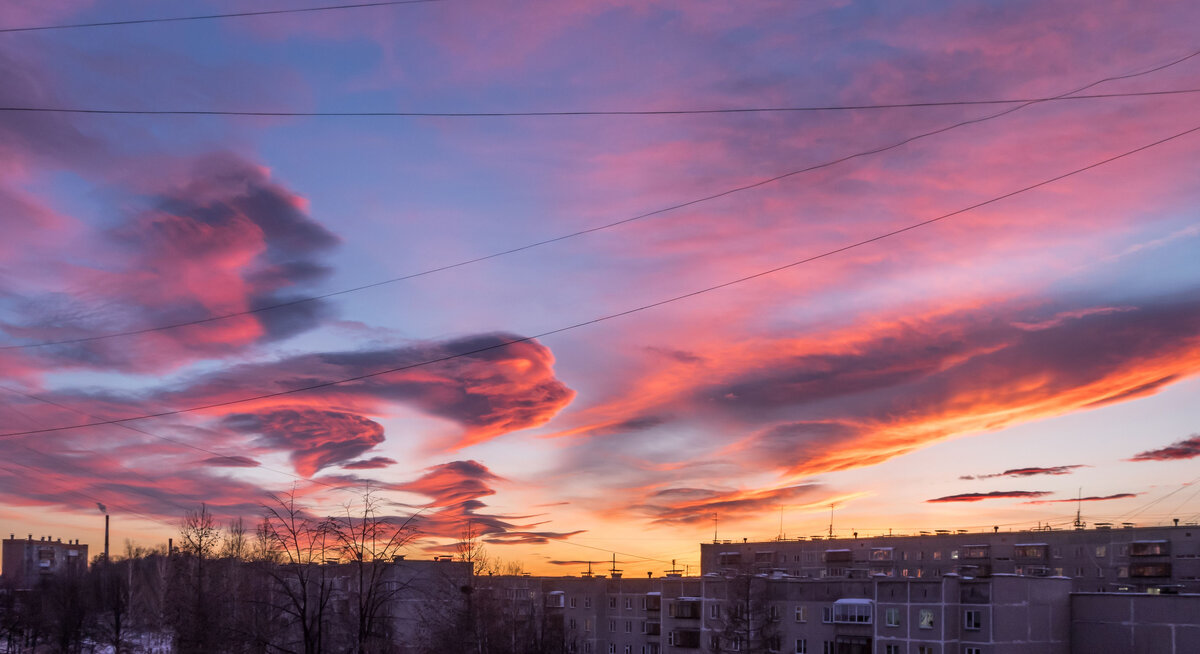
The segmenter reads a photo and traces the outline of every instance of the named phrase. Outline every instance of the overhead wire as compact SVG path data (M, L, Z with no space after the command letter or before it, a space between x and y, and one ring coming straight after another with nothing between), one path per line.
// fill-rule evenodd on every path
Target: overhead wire
M196 21L303 13L309 13L406 5L427 4L439 2L444 0L391 0L383 1L352 3L307 7L246 11L199 15L102 21L66 24L42 25L0 28L0 33L11 33L45 31L88 28L124 26L160 23Z
M178 439L154 433L136 426L123 423L115 423L114 426L213 456L228 459L237 455L225 454ZM92 414L53 400L4 385L0 383L0 389L30 399L70 411L97 420L103 420ZM256 468L262 470L290 477L298 481L327 487L333 490L357 490L354 486L327 483L315 478L307 478L297 474L259 464ZM139 472L129 471L139 476Z
M323 381L289 389L183 408L86 423L0 433L0 439L33 434L63 431L177 415L295 394L340 385L427 366L500 349L653 309L761 278L934 224L954 217L1051 184L1193 134L1200 131L1199 125L1081 167L987 199L950 212L781 265L706 287L628 309L541 332L533 335L394 367L344 378Z
M827 168L856 159L886 152L914 142L966 126L986 122L1012 113L1032 105L1051 100L1031 101L980 117L961 121L905 138L890 144L861 151L731 188L694 199L680 202L633 216L556 236L400 276L343 289L259 306L244 310L136 329L96 334L89 336L21 344L0 345L0 350L24 349L84 343L169 330L198 325L299 305L379 287L443 272L595 233L649 218L762 187L799 175ZM1185 55L1142 71L1106 77L1050 98L1066 98L1104 83L1142 76L1173 67L1200 55L1199 49Z
M1198 88L1184 88L1064 96L1060 95L1026 98L901 102L897 103L830 105L667 109L492 111L393 111L387 110L345 111L248 110L145 109L66 107L9 105L0 107L0 112L135 116L256 117L315 118L377 117L384 118L508 118L531 117L611 117L620 116L637 117L658 116L834 112L1001 105L1042 103L1068 101L1182 95L1200 93Z

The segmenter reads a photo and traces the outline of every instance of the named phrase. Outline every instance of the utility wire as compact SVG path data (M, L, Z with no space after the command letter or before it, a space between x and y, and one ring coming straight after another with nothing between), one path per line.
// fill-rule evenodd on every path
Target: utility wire
M124 429L213 456L227 459L236 456L229 454L223 454L185 441L154 433L135 426L124 423L112 423ZM98 421L103 420L97 416L50 399L29 393L1 384L0 389L33 400L70 411ZM261 464L255 468L291 477L296 480L327 487L333 490L357 490L355 486L345 485L337 485L321 481L315 478L308 478L280 469L272 468ZM156 481L126 468L126 471L152 482ZM28 448L32 451L49 456L49 454Z
M259 394L243 398L121 418L73 425L0 433L0 438L4 438L114 424L175 415L235 405L340 385L427 366L495 350L631 315L688 299L770 275L902 234L1017 196L1198 132L1200 125L1073 170L976 203L957 210L779 266L658 301L535 334L465 351L351 377L325 381L280 391Z
M209 323L312 302L435 274L602 231L765 186L799 175L827 168L856 159L886 152L920 140L966 126L992 120L1050 99L1029 101L989 115L962 121L908 137L893 143L862 151L728 189L698 198L681 202L630 217L448 264L392 278L334 291L260 306L245 310L131 330L112 332L84 337L15 345L0 345L0 351L82 343L156 332ZM1147 75L1182 63L1200 55L1200 49L1166 63L1139 72L1107 77L1051 98L1066 98L1103 83Z
M553 110L531 111L325 111L142 109L29 106L0 106L0 112L49 113L95 115L260 117L366 117L465 118L554 117L636 116L667 116L690 115L830 112L966 106L1005 105L1064 101L1177 95L1199 93L1200 89L1188 88L1149 91L1026 98L933 101L873 104L709 108L646 110Z
M236 12L216 14L122 20L82 23L0 28L0 33L10 33L120 26L145 24L207 20L299 13L307 13L404 5L425 4L439 2L443 0L393 0L297 8Z

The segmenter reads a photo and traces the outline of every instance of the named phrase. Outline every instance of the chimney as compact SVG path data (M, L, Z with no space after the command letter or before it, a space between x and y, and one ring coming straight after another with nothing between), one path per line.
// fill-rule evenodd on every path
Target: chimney
M1179 525L1179 518L1175 518L1173 519L1174 523L1174 526L1178 527Z

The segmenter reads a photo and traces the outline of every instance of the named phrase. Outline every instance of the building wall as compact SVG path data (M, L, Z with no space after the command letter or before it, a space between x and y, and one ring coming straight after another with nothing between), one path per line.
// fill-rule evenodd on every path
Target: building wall
M1102 652L1114 654L1139 654L1143 653L1184 654L1200 652L1200 595L1102 594L1082 593L1071 596L1071 650L1073 654L1089 654L1093 652Z
M810 578L887 576L909 578L939 577L954 571L964 576L987 576L996 572L1029 576L1062 576L1072 578L1075 592L1141 591L1159 588L1200 594L1200 525L1077 530L967 533L945 532L925 535L748 542L723 542L701 544L702 574L739 569L780 570L790 575Z
M482 588L490 588L494 595L528 597L547 619L559 621L567 650L585 654L649 654L754 651L796 652L798 642L808 654L841 653L883 654L888 644L905 654L918 654L923 646L931 654L962 654L967 646L978 647L980 654L1008 653L1065 654L1069 651L1069 579L1004 576L970 580L951 574L939 579L805 579L751 575L642 579L499 577L476 580ZM867 607L868 614L849 621L835 610L839 604ZM965 611L978 611L978 629L966 628ZM896 626L887 624L888 609L896 609ZM502 589L522 589L509 594Z
M0 571L5 583L17 589L26 589L34 587L41 579L70 572L81 572L86 570L88 563L88 546L74 541L63 543L61 539L53 540L45 537L35 540L30 536L25 539L10 538L2 540L2 567Z

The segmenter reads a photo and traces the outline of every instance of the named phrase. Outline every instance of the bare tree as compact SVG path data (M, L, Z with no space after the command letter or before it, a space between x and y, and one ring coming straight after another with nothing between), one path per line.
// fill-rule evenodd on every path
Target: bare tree
M352 600L349 607L353 615L354 651L358 654L365 654L386 641L386 609L391 600L402 590L404 583L396 575L396 568L392 565L415 535L413 527L415 516L400 518L382 515L380 511L381 502L373 489L366 488L358 502L349 502L344 505L342 514L330 519L330 528L339 550L339 560L350 565L350 586L347 590Z
M331 548L329 522L312 518L304 507L297 502L296 488L285 496L272 496L272 501L264 506L264 519L262 524L260 544L272 543L281 564L265 566L279 593L280 600L278 608L298 630L304 654L319 654L324 651L332 584L327 574L327 566L322 565ZM276 648L287 651L286 647Z
M216 615L219 611L217 604L211 600L210 564L220 542L220 529L214 517L203 502L197 510L186 510L180 531L182 556L178 563L177 573L183 577L184 583L178 588L190 594L194 601L190 611L178 605L174 613L176 648L183 652L197 652L210 651L215 647L219 633Z
M225 558L244 560L250 557L250 545L242 518L238 517L230 521L221 544L220 557Z

